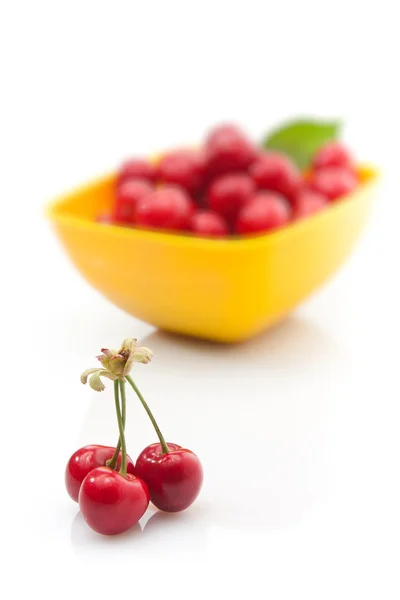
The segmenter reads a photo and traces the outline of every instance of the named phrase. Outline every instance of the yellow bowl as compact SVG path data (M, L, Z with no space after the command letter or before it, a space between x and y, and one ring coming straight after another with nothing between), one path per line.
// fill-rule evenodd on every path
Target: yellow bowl
M357 190L320 213L272 233L250 238L216 240L95 223L96 214L110 209L114 198L115 175L98 180L50 205L49 215L72 261L84 277L108 299L132 315L166 330L222 342L236 342L252 337L280 320L326 280L341 264L349 253L366 220L378 174L372 167L362 166L359 170L362 183Z

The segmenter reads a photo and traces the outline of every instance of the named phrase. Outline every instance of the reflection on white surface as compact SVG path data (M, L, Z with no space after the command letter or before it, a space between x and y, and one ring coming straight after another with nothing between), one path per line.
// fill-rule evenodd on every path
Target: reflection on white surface
M204 503L199 500L198 503L182 513L167 513L160 511L155 511L147 521L143 530L143 538L141 542L141 547L143 551L154 552L154 547L160 552L185 554L190 548L190 554L203 554L207 547L208 536L207 527L209 524L209 512ZM172 539L175 542L171 544ZM177 545L174 540L178 541Z
M74 551L78 553L91 553L95 552L106 553L112 553L116 547L121 548L121 547L132 548L140 544L140 538L142 534L142 530L139 523L126 532L117 536L107 536L98 534L91 529L86 523L82 515L79 510L73 520L71 528L71 541Z

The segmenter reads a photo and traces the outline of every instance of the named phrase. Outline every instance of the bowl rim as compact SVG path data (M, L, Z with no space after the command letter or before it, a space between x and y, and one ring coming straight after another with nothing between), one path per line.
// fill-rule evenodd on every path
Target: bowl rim
M375 185L379 179L379 172L376 166L366 163L358 164L357 170L365 175L366 179L352 192L344 196L339 200L330 204L327 208L306 218L300 219L274 231L246 236L247 237L232 236L228 238L214 238L198 237L187 232L177 233L100 223L74 214L66 214L60 210L69 202L70 198L86 192L95 186L110 183L116 178L116 171L95 179L83 185L77 187L69 192L58 197L48 204L45 210L46 217L53 223L76 227L90 231L105 231L117 237L150 241L183 247L218 248L224 248L237 249L245 247L255 247L274 243L297 231L302 231L314 226L314 223L328 219L332 213L344 210L348 203L356 201L361 192Z

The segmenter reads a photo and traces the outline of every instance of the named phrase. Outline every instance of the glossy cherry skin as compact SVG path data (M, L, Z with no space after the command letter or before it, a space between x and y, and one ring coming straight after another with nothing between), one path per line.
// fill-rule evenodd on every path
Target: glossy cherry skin
M128 473L125 478L119 473L107 467L98 467L90 472L83 481L79 494L79 504L82 515L88 524L94 531L106 535L115 535L125 532L138 522L145 512L149 503L149 492L145 483L135 475Z
M118 184L131 179L140 179L145 180L151 182L155 182L157 175L157 171L155 166L146 160L137 158L126 161L122 166L121 166L118 173L117 180Z
M229 232L227 224L223 217L217 213L209 210L198 210L192 216L189 223L189 230L195 235L199 237L226 237Z
M255 158L257 151L255 146L240 129L231 124L223 124L213 129L209 134L205 142L205 153L207 169L210 176L237 171L245 171L250 165Z
M353 191L358 186L358 180L354 172L348 168L340 167L327 167L313 172L310 178L309 183L310 188L319 193L325 196L330 200L335 200L340 197Z
M153 186L148 181L135 179L130 179L123 182L117 187L113 218L116 223L132 225L135 221L135 215L137 204L153 191Z
M235 218L240 210L252 197L256 191L256 187L253 180L247 174L239 173L229 174L220 176L214 179L208 190L207 199L208 206L214 211L220 214L229 221Z
M324 209L329 205L329 201L326 197L319 193L312 190L304 189L297 195L294 202L293 219L298 219L309 216Z
M182 149L167 153L163 156L157 166L157 175L159 180L165 183L173 184L183 187L189 194L195 194L204 187L205 181L205 158L203 153L198 151Z
M136 468L137 476L144 480L148 486L152 503L161 510L168 512L178 512L186 509L193 503L200 491L203 479L203 470L199 458L191 451L173 443L167 443L170 453L162 454L162 448L160 443L154 443L144 449L137 459Z
M111 458L115 451L115 447L104 446L100 445L88 445L77 450L70 458L67 464L65 472L65 483L67 491L70 496L74 501L78 502L78 498L81 485L85 477L94 469L101 466L105 466L107 460ZM133 460L127 455L127 472L132 474L135 472ZM121 453L120 451L117 463L118 470L121 465Z
M283 226L290 221L291 211L288 203L284 197L277 193L264 191L256 194L252 200L242 208L238 216L236 223L236 232L242 235L263 232L273 230Z
M290 200L291 200L302 186L301 176L298 170L292 161L286 156L277 152L264 152L258 156L257 160L251 165L249 172L254 181L259 189L278 192Z
M355 169L355 163L351 154L340 142L332 141L323 145L316 153L313 160L312 165L315 170L328 167L347 167L351 169Z
M166 185L155 190L140 201L136 206L135 219L136 225L148 228L169 230L176 231L182 231L187 229L190 218L194 211L194 203L187 193L183 189L176 186Z

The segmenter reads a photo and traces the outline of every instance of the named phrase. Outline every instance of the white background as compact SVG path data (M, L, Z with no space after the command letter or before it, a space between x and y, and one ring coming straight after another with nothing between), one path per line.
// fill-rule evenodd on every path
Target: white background
M22 1L0 2L1 113L0 118L2 309L1 520L2 570L1 597L83 598L136 597L158 598L243 597L316 600L399 597L400 490L399 485L399 233L399 94L397 90L399 43L395 2L317 1L288 2L103 1ZM335 278L277 329L244 345L225 348L164 335L122 313L93 291L72 268L42 215L44 207L51 198L114 167L125 157L200 139L208 127L222 120L238 121L257 139L279 121L299 115L340 116L346 124L344 137L360 158L379 164L384 176L372 219L350 260ZM64 466L71 452L84 443L113 443L116 437L111 388L100 395L78 384L80 371L92 365L101 346L116 345L130 334L138 337L156 353L152 365L137 367L136 378L170 440L193 448L204 462L205 486L196 504L185 513L173 517L150 512L134 532L108 540L87 529L63 487ZM128 444L133 457L155 437L134 398L129 401Z

